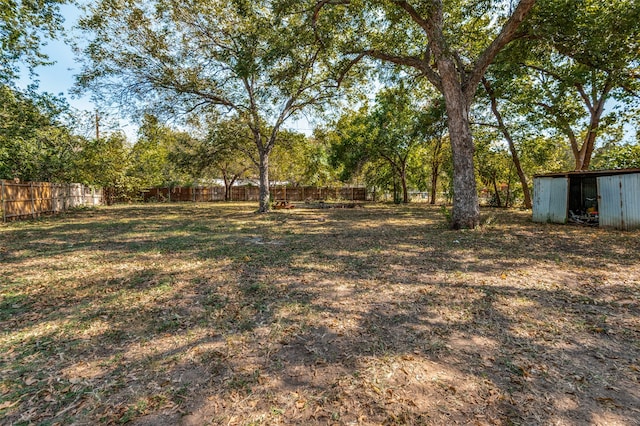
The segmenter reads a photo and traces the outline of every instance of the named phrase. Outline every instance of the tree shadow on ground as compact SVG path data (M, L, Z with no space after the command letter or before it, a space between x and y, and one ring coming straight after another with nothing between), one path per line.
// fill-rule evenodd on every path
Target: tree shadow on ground
M445 424L462 423L496 424L603 423L633 424L640 401L638 393L639 246L637 234L533 224L517 213L492 212L494 224L477 231L450 232L435 210L424 206L338 211L294 211L255 216L244 206L171 205L120 207L3 230L1 323L4 330L0 405L8 422L136 422L140 424L275 423Z

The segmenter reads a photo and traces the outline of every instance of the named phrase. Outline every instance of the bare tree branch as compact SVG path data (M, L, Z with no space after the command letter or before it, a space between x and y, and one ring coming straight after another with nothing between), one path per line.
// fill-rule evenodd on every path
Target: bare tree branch
M365 50L360 54L367 56L400 65L408 66L416 69L426 76L429 81L439 90L442 90L442 82L440 77L423 59L412 56L402 56L390 54L379 50Z
M591 100L587 94L584 89L584 86L580 83L577 82L573 85L575 86L577 91L583 100L589 111L592 115L595 112L594 107L591 101Z
M416 9L405 0L395 0L393 2L406 12L414 22L420 26L431 39L435 34L435 29L433 19L433 17L428 17L432 19L426 19L416 11Z

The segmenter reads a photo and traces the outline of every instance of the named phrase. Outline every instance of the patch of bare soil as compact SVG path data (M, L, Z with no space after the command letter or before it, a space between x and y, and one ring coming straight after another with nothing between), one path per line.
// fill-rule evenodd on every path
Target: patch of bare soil
M475 231L449 231L438 209L422 205L399 207L369 205L364 209L291 209L264 215L252 215L252 205L188 205L118 206L31 224L13 224L1 228L0 304L0 424L74 424L199 425L208 424L467 425L640 425L640 233L532 223L527 212L485 210L485 226Z

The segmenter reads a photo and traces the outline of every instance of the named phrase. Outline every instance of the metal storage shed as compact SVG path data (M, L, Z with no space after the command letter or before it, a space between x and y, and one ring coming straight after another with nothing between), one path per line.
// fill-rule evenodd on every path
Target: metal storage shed
M578 171L540 175L534 176L533 205L533 222L551 222L555 223L578 222L625 230L636 228L640 228L640 169L619 170Z

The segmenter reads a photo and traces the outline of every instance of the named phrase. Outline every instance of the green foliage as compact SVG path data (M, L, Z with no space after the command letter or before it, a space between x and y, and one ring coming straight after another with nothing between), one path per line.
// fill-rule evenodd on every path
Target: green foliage
M78 80L80 86L136 112L152 110L175 115L179 113L188 115L213 114L227 115L232 112L246 125L256 148L261 187L260 211L268 210L268 159L276 143L283 123L303 110L324 105L330 100L337 80L327 66L326 50L318 44L305 14L291 12L297 5L267 1L247 2L243 1L167 0L101 0L89 7L88 14L80 23L89 38L84 69Z
M438 62L424 54L436 44L446 47L443 55L456 54L462 81L473 69L475 60L501 28L510 13L505 2L468 0L441 2L445 19L441 40L433 40L402 7L403 2L375 1L327 2L321 11L314 9L317 1L248 1L102 0L91 5L81 25L90 36L80 85L126 107L127 112L155 112L144 117L138 140L132 148L119 133L95 140L76 136L67 124L69 109L64 101L51 96L13 90L11 82L21 61L30 68L47 61L40 51L42 41L58 34L62 21L57 11L64 1L3 2L0 19L0 177L28 180L77 181L88 184L132 188L190 183L198 179L223 178L229 182L242 176L256 176L262 160L273 170L269 179L309 185L327 185L337 180L364 179L368 185L397 191L403 181L421 191L435 186L433 177L452 176L449 140L444 124L444 100L439 100L412 75L417 70L433 82ZM534 13L519 32L524 36L493 65L489 77L496 91L527 175L571 168L591 135L598 135L592 168L637 167L637 145L621 145L623 124L635 118L633 96L640 92L638 65L640 8L635 1L539 0ZM347 111L336 121L334 130L319 131L311 138L281 130L283 123L305 109L329 105L335 86L349 87L371 70L371 61L354 62L362 52L400 67L375 67L389 86L356 111ZM498 134L477 129L476 172L484 185L513 180L513 172ZM173 129L156 118L180 113L189 120L210 120L204 131L190 133ZM430 19L439 2L411 2L416 14ZM615 98L618 110L596 108ZM476 121L487 120L481 111L485 104L473 111ZM438 184L443 191L450 182L445 179ZM429 69L415 68L421 60ZM294 13L304 9L318 13ZM342 78L348 70L353 79Z
M594 0L540 0L538 5L527 26L526 31L538 38L539 46L549 51L556 50L559 54L572 59L577 63L590 68L611 72L623 79L629 78L628 66L637 59L637 53L640 48L640 39L636 36L640 22L640 6L636 1L616 0L605 2Z
M308 137L300 133L289 131L280 131L278 138L278 142L271 157L270 162L272 181L285 181L295 185L310 186L327 186L336 182L335 173L330 167L328 161L328 148L323 138Z
M139 130L138 140L132 148L130 155L131 166L127 173L132 178L136 180L141 187L173 186L190 182L189 177L178 168L170 156L179 144L192 138L186 133L176 131L160 123L156 116L146 115Z
M126 173L130 165L128 156L129 154L129 148L123 134L116 132L102 138L90 140L85 139L76 157L74 171L70 179L73 182L112 188L127 186L126 182L127 178Z
M482 192L486 194L491 194L488 198L488 204L499 207L512 205L514 198L512 185L517 179L511 158L509 153L504 146L496 143L498 139L496 133L485 130L476 132L476 169L478 178L482 185Z
M116 132L97 140L83 137L75 134L73 127L69 124L72 113L65 101L47 94L39 94L31 92L23 93L2 85L0 94L0 179L17 179L25 181L76 182L94 186L127 188L127 191L136 191L141 188L125 174L130 169L129 157L129 148L123 134Z
M430 175L431 171L429 167L430 163L429 159L432 154L432 150L428 146L420 146L409 156L407 168L408 168L409 185L419 191L427 191L430 187Z
M42 51L42 47L48 39L56 38L62 30L63 19L60 13L60 6L68 2L64 0L41 0L37 1L23 0L0 0L0 85L11 85L19 74L20 66L25 65L31 73L37 65L48 64L48 58Z
M349 110L343 113L333 126L334 129L327 132L327 138L330 148L329 162L338 172L338 176L341 181L345 182L349 180L356 174L360 172L364 164L369 159L365 148L367 144L366 138L369 134L367 126L366 119L369 110L367 105L356 111Z
M208 130L204 138L183 138L178 142L169 156L177 164L178 168L191 176L195 180L206 180L221 178L230 185L236 180L248 173L256 175L256 148L253 142L250 130L242 120L237 117L232 117L227 119L219 120L212 119L206 125Z
M523 167L527 171L529 176L540 173L565 171L571 169L573 161L573 157L570 151L559 137L553 137L535 136L531 135L524 138L520 142L520 150Z
M454 228L473 228L479 224L479 212L473 161L474 144L470 128L469 111L474 101L476 89L487 69L501 50L518 36L518 28L534 6L536 0L521 0L514 6L511 2L463 0L442 2L375 1L317 2L315 16L322 15L317 21L334 24L331 41L340 40L342 53L350 56L349 66L361 63L364 58L381 60L396 67L396 79L404 81L407 76L417 76L430 82L442 96L446 106L454 172Z
M604 106L612 99L616 99L618 107L626 108L628 113L640 90L640 82L637 78L637 53L640 48L640 40L637 36L640 26L640 7L637 2L622 0L603 2L592 0L542 0L524 29L529 37L524 37L503 55L504 64L509 64L503 71L503 77L513 81L503 95L514 102L520 112L541 128L546 128L565 138L565 144L571 148L577 169L588 169L594 147L609 133L615 133L620 125L629 119L629 115Z
M23 180L44 181L68 181L74 167L73 160L82 140L72 134L70 130L63 122L69 113L68 106L63 100L47 94L39 94L32 92L23 93L4 85L0 87L0 178L9 179L18 178Z
M306 157L310 151L310 147L304 134L284 130L278 133L277 144L270 158L270 175L272 181L286 181L295 184L301 183L306 170Z
M322 131L316 131L313 136L307 138L307 144L305 150L305 156L302 160L306 163L300 183L306 185L323 187L336 185L339 181L337 171L331 166L329 157L330 153L330 146Z
M427 102L416 99L404 85L400 84L396 87L384 89L377 95L375 104L371 107L366 106L355 112L349 112L341 117L336 124L336 129L331 139L332 149L331 159L334 166L340 166L342 173L341 178L346 181L362 171L367 185L387 189L392 187L395 195L403 191L403 201L408 202L407 183L415 179L408 174L413 171L422 174L424 168L410 164L420 162L416 155L420 148L428 143L433 146L434 158L440 155L436 153L436 144L440 143L445 127L443 102L433 96Z
M640 168L640 144L630 144L618 145L612 144L610 145L605 145L595 153L593 164L594 169L615 169L636 168Z

